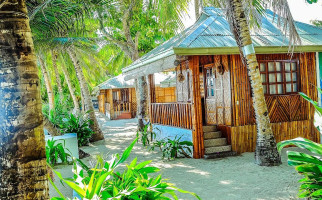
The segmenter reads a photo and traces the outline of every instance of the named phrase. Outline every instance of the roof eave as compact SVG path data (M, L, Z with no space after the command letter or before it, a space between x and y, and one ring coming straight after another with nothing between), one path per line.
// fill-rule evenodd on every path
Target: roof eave
M174 54L179 55L220 55L235 54L239 54L239 48L237 47L213 47L191 48L186 48L174 47ZM294 52L292 53L309 52L321 52L322 50L322 45L305 45L303 46L295 46L294 49L290 48L288 47L290 46L265 46L255 47L255 52L258 54L287 53Z
M132 71L132 70L142 66L147 65L161 59L169 56L174 55L174 52L172 48L171 49L167 51L157 55L154 57L150 59L145 60L136 64L134 64L122 69L122 73L126 73L125 74L130 71Z

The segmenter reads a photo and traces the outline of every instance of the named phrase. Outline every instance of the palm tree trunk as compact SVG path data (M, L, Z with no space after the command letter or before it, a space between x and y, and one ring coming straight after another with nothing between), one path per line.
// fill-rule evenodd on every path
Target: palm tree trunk
M137 78L135 82L136 95L138 104L137 109L138 125L138 129L139 131L144 130L145 123L144 122L148 109L147 98L148 100L148 92L147 81L145 76L144 76ZM136 50L133 52L131 57L133 62L139 59L139 52L137 47L136 46Z
M194 0L195 10L195 14L196 20L199 18L200 14L200 10L201 4L200 6L201 1L200 3L201 0Z
M144 76L140 77L136 80L137 88L136 86L137 92L137 102L139 103L138 106L138 126L138 130L143 130L145 125L144 122L147 112L147 99L148 91L146 77Z
M241 0L229 0L229 12L228 17L232 17L230 19L232 31L235 35L235 38L240 48L241 55L247 67L253 93L253 104L255 111L256 120L257 128L257 138L255 156L255 163L262 166L273 166L281 164L281 159L276 147L276 142L270 125L270 121L267 107L264 95L262 83L260 73L256 56L253 44L251 38L249 28L242 4Z
M48 97L49 109L49 114L50 112L50 111L54 109L54 95L52 87L50 78L47 71L45 64L42 58L39 55L39 60L41 68L42 73L44 78L46 88Z
M65 65L63 61L62 63L62 70L68 87L74 104L74 109L75 113L79 113L80 109L79 103L76 96L75 91L73 87L72 82L69 75Z
M47 170L45 150L45 143L43 131L43 118L41 109L40 86L31 32L27 15L26 5L24 0L2 2L0 12L0 113L0 199L12 200L33 199L49 199L49 194L47 176Z
M57 62L57 53L54 51L52 51L52 61L55 74L58 90L60 97L60 101L62 101L63 95L63 91L61 83L61 81L58 69Z
M74 53L71 49L67 49L67 51L74 65L75 70L80 84L81 92L82 92L86 110L86 112L89 111L89 116L93 123L90 128L95 132L92 136L91 141L94 142L99 140L103 140L104 138L103 134L100 128L95 115L93 104L91 99L90 94L87 83L86 82L81 66L80 66L75 54Z
M48 131L51 136L56 136L61 135L61 133L59 129L50 121L45 117L43 117L43 124L44 128Z

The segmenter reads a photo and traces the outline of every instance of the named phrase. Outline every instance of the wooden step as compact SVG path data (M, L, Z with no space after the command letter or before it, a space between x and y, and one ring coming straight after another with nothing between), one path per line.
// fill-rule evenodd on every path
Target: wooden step
M229 151L225 152L220 152L216 153L208 154L204 156L204 159L211 159L222 158L232 156L237 156L237 153L234 151Z
M125 112L121 113L118 117L117 115L116 120L121 119L131 119L132 118L131 113L132 112Z
M209 147L222 146L227 145L227 141L226 138L215 138L217 139L212 139L204 140L204 145L205 147Z
M222 135L221 131L217 131L215 132L208 132L204 133L204 138L205 140L210 139L220 138Z
M203 126L203 131L204 133L209 132L216 132L217 130L217 126L213 125L209 126Z
M205 148L205 154L210 154L222 152L227 152L231 151L231 145L227 145L223 146L209 147Z

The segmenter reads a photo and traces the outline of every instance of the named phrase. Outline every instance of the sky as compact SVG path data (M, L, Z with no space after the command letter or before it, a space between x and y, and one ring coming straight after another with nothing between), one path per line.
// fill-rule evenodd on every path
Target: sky
M322 20L322 0L318 0L318 3L313 4L309 4L304 0L288 0L288 1L294 20L310 24L310 20ZM186 28L190 26L194 23L195 19L194 14L194 5L190 3L189 11L190 19L189 17L185 17L184 23Z

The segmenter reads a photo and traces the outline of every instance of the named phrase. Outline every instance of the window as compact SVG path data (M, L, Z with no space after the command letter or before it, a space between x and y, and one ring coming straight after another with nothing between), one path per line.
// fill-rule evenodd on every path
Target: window
M211 68L210 68L206 70L206 79L207 93L207 97L209 98L214 97L215 93L214 95L214 84L215 78L214 73L215 73L213 69Z
M292 61L289 60L285 61L259 61L260 71L263 84L264 94L273 95L285 94L296 93L299 91L299 69L297 61Z

